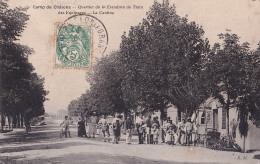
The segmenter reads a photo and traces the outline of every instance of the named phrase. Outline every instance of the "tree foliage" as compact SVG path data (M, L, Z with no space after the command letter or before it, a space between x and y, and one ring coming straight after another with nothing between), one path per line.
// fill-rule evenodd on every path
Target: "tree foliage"
M139 103L135 106L141 105L149 111L162 110L166 109L171 104L175 105L183 111L194 111L205 98L206 91L201 82L199 76L202 77L202 63L203 59L209 50L208 41L203 38L204 31L194 22L189 23L186 17L182 18L177 15L174 6L170 6L167 2L161 4L156 1L147 14L147 18L142 21L139 25L131 28L128 34L123 35L120 50L121 54L120 59L123 66L123 69L126 75L123 80L125 84L124 92L131 98L135 97L134 103Z
M212 96L218 99L222 104L227 113L227 119L229 124L229 109L235 107L238 109L239 117L239 128L242 136L246 136L248 127L248 118L259 127L260 114L259 105L259 86L260 76L259 67L260 45L257 49L252 51L248 43L240 43L238 35L233 34L229 31L219 35L222 44L217 43L210 47L208 40L204 38L204 32L202 27L193 22L189 22L187 17L181 17L176 14L175 6L170 6L167 0L162 3L155 2L145 17L137 26L132 26L129 31L123 34L119 51L114 52L97 60L92 72L87 74L87 80L90 84L91 88L76 101L70 103L83 104L85 108L79 110L95 111L100 114L109 114L117 112L122 112L126 113L133 110L137 112L142 112L147 111L152 112L160 110L163 118L165 115L164 111L171 105L175 105L179 110L189 116L208 98ZM227 131L229 134L229 126L227 127ZM79 109L79 105L74 105Z
M0 78L1 82L0 85L0 89L1 93L0 98L1 99L0 104L2 119L3 121L4 115L12 116L16 119L18 115L26 115L28 119L32 118L32 117L44 114L44 106L43 104L46 99L45 97L48 93L44 88L44 79L35 73L34 72L34 68L28 60L28 56L34 53L32 49L24 45L18 43L19 38L26 27L26 21L29 20L29 16L26 13L27 8L19 8L9 9L6 1L0 1L0 32L1 36L0 45L0 60L1 74Z
M99 59L96 65L94 66L92 74L88 74L88 82L91 84L90 91L92 102L92 110L98 111L98 113L108 114L112 114L116 112L122 113L128 110L124 100L122 88L122 77L121 66L118 59L119 55L120 55L119 52L112 52L109 56L105 56Z
M229 30L224 34L220 34L219 36L223 41L222 45L218 44L215 44L210 59L211 60L210 67L211 73L213 74L211 82L212 81L213 95L220 100L224 107L227 112L227 133L229 133L229 109L232 107L237 107L238 109L240 122L239 127L242 136L246 136L248 128L247 122L248 116L251 112L252 118L259 113L259 107L256 105L259 101L259 74L259 69L255 68L259 67L259 56L258 51L252 52L247 42L240 44L239 38L236 34L232 34Z

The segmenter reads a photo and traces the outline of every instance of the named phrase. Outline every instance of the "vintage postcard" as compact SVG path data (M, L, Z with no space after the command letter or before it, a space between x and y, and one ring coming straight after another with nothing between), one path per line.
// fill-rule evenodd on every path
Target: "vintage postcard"
M56 163L69 164L80 163L84 164L93 163L152 163L156 164L167 163L210 163L219 164L233 163L260 164L260 0L132 0L0 0L0 164L22 163L45 164Z

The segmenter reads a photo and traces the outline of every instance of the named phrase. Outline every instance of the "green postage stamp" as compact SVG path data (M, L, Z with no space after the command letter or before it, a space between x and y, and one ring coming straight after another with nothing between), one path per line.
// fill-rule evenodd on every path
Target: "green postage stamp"
M92 50L92 39L91 26L85 25L74 25L70 24L64 25L58 24L56 25L57 33L56 46L55 67L58 68L67 68L86 69L90 68L91 64Z
M106 50L108 42L108 36L107 31L103 23L97 18L91 15L74 15L65 20L64 23L58 23L54 26L56 26L56 51L54 59L54 67L56 68L71 69L75 69L90 70L92 66L93 62L94 56L99 56L103 54Z

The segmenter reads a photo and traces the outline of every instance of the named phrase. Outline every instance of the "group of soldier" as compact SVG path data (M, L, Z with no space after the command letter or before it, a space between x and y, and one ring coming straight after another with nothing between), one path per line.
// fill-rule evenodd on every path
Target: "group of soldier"
M190 145L192 138L192 136L191 138L193 132L197 132L197 128L195 124L191 121L191 117L187 118L187 122L185 122L185 119L182 119L176 126L168 116L165 120L164 118L162 125L160 126L158 119L158 117L154 117L151 121L151 116L150 116L145 120L144 121L143 116L139 116L136 120L136 126L139 140L139 144L143 144L145 142L149 144L157 144L159 136L161 136L161 140L163 144L164 143L171 145L177 144L184 145Z
M126 143L131 145L133 131L136 131L138 135L138 144L145 144L143 143L152 144L158 144L159 137L162 143L166 143L170 145L178 144L185 145L190 145L192 133L197 131L197 128L193 122L192 124L191 118L187 118L187 123L183 118L177 125L173 123L169 116L165 119L161 125L157 117L153 117L149 116L145 119L142 115L136 116L135 123L129 115L123 122L122 115L118 114L113 118L109 120L103 114L98 121L97 113L93 113L89 120L88 125L88 136L85 129L86 125L84 118L80 118L78 124L78 136L83 137L94 138L97 133L97 129L99 129L99 138L101 138L106 142L110 142L111 131L113 134L113 143L117 144L120 139L122 129L124 128L126 133ZM65 117L65 121L61 124L63 124L70 137L69 127L69 123Z

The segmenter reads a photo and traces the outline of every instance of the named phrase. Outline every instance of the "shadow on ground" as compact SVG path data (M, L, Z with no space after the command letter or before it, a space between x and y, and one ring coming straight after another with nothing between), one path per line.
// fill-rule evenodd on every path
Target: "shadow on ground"
M50 144L36 145L24 146L24 145L13 147L7 147L0 149L0 153L5 153L18 152L32 150L50 149L60 149L65 148L71 146L88 145L95 145L90 143L74 142L67 142L65 143L60 143Z
M23 157L20 157L25 159L20 161L18 157L14 158L0 157L0 161L1 161L6 164L87 164L138 164L162 164L160 163L167 164L195 164L197 163L185 162L177 162L161 160L153 160L142 158L129 156L117 155L112 155L101 153L97 154L97 153L81 153L77 154L72 154L64 156L61 156L53 158L44 159L44 157L37 159L29 160ZM206 163L209 164L218 164L216 163ZM207 164L205 163L201 163L200 161L200 164Z
M21 131L13 133L5 134L8 137L1 139L0 140L0 145L11 144L19 144L39 142L46 141L56 141L60 140L59 135L59 131L60 133L59 127L55 126L40 126L38 127L34 127L32 128L32 132L30 132L27 134L23 131ZM72 137L76 137L76 135L72 133Z

